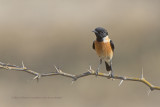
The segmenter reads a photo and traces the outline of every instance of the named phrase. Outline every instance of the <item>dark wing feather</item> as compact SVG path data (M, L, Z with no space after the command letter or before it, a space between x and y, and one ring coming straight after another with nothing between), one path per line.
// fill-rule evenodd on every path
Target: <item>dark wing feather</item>
M95 49L95 44L93 40L93 43L92 48Z
M112 49L113 52L115 48L113 41L111 40L110 40L110 44Z

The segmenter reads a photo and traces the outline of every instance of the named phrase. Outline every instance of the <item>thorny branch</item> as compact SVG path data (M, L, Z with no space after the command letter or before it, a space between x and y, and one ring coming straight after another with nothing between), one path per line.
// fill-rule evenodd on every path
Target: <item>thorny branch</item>
M31 74L35 76L33 79L37 79L38 80L41 76L41 74L29 69L28 70L26 66L25 68L23 61L22 62L22 67L16 65L10 64L8 64L0 62L0 68L1 68L5 69L10 70L23 71Z
M22 62L22 67L10 64L8 64L0 62L0 68L11 70L22 71L29 73L35 76L33 79L37 79L37 80L41 78L41 77L52 76L59 75L71 78L74 80L72 81L75 81L80 78L87 76L93 75L102 77L106 77L108 79L117 79L121 80L119 86L124 82L122 81L134 81L141 82L148 86L150 89L149 93L154 90L160 90L160 87L159 86L155 86L153 85L144 78L143 74L143 70L142 68L142 73L141 78L129 77L121 76L117 76L115 75L111 77L111 76L105 73L99 72L97 75L96 73L91 67L91 65L87 72L81 74L75 75L63 72L63 71L55 66L56 71L54 72L47 73L41 74L34 71L26 68L23 63L23 60Z

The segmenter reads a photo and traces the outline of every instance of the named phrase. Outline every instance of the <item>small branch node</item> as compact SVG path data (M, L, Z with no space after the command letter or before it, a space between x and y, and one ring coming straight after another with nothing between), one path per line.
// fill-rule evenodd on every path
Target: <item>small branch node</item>
M124 80L126 80L128 78L124 76L123 79Z
M76 81L78 79L75 75L73 78L72 76L73 80L71 81Z
M88 72L91 72L91 70L87 69Z
M42 75L38 74L33 78L33 80L37 79L37 80L41 78L41 76Z
M93 73L92 70L88 69L88 71L87 69L88 73L92 74Z
M90 65L88 70L87 70L90 74L94 73L91 67L91 65Z
M78 79L76 76L75 76L71 78L73 78L71 85L72 84Z
M154 85L151 85L150 90L153 91L154 89Z
M58 68L58 73L60 74L64 74L64 72L61 72L63 71Z
M23 59L22 61L22 68L24 69L28 69L24 66Z
M85 73L87 74L92 74L96 73L92 70L87 70L89 71Z
M7 66L5 68L9 70L11 70L11 68Z

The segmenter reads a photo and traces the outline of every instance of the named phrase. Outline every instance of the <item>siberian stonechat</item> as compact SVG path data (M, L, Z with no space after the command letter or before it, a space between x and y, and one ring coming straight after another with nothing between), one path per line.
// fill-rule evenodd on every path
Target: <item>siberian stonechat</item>
M112 60L114 51L115 48L113 43L111 39L108 37L108 33L107 30L101 27L98 27L94 30L92 31L94 32L96 36L96 40L94 41L93 42L93 48L96 52L97 54L100 58L100 63L97 69L96 74L98 74L101 63L102 65L102 60L106 61L105 62L107 72L108 71L109 71L109 75L112 76L113 76L112 64Z

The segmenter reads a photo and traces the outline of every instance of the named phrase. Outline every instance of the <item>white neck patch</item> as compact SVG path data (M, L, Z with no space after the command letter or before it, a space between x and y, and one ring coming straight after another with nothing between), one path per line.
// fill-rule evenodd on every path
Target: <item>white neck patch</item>
M104 43L109 42L110 42L110 40L108 36L107 36L103 38L103 42L106 42Z

